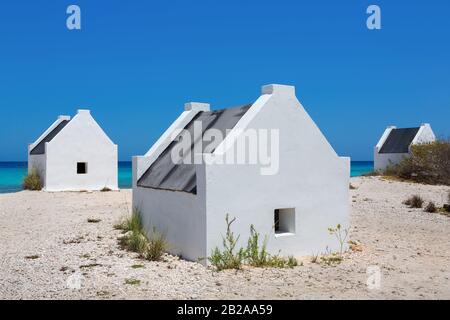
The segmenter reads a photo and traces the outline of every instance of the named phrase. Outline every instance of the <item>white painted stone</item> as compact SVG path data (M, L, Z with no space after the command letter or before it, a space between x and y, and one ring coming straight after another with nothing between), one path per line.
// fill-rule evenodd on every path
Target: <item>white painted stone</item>
M30 155L31 150L43 139L61 122L71 118L66 116L60 116L56 122L34 143L29 146L28 155L29 171L37 170L42 178L45 191L61 191L100 190L106 187L112 190L118 190L118 147L112 142L93 118L88 110L79 110L77 114L51 141L46 143L44 155ZM87 174L77 174L77 162L87 162Z

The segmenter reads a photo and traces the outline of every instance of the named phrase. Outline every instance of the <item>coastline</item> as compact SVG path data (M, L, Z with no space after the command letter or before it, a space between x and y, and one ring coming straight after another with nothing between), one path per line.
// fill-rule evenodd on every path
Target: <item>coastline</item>
M23 178L27 175L28 165L26 161L7 161L1 162L0 160L0 194L9 193L13 193L22 191L22 185ZM119 189L131 189L132 183L132 163L129 161L119 161L119 173L118 171L119 185ZM359 176L373 170L373 161L352 161L351 170L351 177Z

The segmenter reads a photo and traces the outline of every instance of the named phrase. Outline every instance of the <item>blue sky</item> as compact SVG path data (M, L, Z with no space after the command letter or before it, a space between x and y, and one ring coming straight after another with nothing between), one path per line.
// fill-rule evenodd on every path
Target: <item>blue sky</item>
M373 147L386 125L415 126L428 121L439 136L450 137L450 2L446 0L412 1L335 1L331 0L303 1L196 1L153 1L19 0L0 3L0 160L26 160L27 144L37 138L59 114L73 115L78 108L90 108L98 121L120 148L120 160L129 160L132 155L143 154L182 110L186 101L210 102L214 109L237 105L254 101L259 95L261 85L271 83L295 84L300 100L339 154L350 156L355 160L371 160ZM382 11L382 30L372 32L366 28L366 8L371 4L378 4ZM69 31L66 27L66 8L71 4L80 5L82 13L82 31Z

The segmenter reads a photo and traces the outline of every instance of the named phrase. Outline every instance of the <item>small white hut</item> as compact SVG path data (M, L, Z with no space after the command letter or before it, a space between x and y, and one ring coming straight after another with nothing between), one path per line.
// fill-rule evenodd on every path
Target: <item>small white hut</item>
M36 171L41 177L44 191L78 191L85 190L89 191L107 188L114 190L118 190L118 147L109 138L91 115L89 110L79 110L72 120L69 116L61 116L33 143L28 146L28 172Z
M268 236L267 250L275 254L301 256L338 249L340 245L327 229L340 224L347 229L349 220L349 191L350 159L339 157L297 99L294 87L282 85L267 85L262 88L262 94L254 103L234 108L211 111L208 104L188 103L182 113L145 155L133 158L133 205L140 210L144 225L150 234L152 227L165 233L172 253L194 261L209 256L216 246L222 247L222 237L226 230L225 218L227 214L237 219L231 229L240 236L240 246L245 246L250 234L251 224L263 236ZM242 146L248 147L246 156L233 161ZM266 146L269 157L261 157Z
M419 127L407 128L399 128L392 126L387 127L374 149L374 167L375 171L383 172L388 166L398 164L399 162L410 154L411 145L434 142L436 138L431 128L430 124L423 124Z

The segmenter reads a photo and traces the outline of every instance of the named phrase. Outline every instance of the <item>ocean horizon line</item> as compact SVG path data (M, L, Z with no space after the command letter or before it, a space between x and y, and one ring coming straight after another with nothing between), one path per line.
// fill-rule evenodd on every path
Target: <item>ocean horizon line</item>
M22 191L22 182L28 171L28 161L0 161L0 193L12 193ZM132 189L132 161L118 161L118 171L119 189ZM373 161L363 160L353 160L351 163L351 177L357 177L369 172L373 171Z

